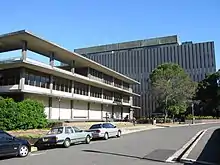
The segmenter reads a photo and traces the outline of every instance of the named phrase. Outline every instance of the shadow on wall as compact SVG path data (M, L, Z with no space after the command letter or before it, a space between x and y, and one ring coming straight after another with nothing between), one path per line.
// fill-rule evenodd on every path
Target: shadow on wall
M193 165L199 165L204 164L201 162L208 162L209 164L213 164L220 165L220 129L216 129L211 136L204 148L202 152L199 156L197 160L199 162L197 163L193 163ZM185 163L185 165L190 165L187 163ZM199 163L200 162L202 163Z

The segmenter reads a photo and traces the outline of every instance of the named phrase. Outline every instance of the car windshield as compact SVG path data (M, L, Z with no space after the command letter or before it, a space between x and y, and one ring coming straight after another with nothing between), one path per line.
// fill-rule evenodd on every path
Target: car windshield
M92 125L89 129L95 129L102 128L101 124L94 124L96 125Z
M51 135L52 134L61 134L63 131L63 127L59 127L55 128L52 128L47 134Z

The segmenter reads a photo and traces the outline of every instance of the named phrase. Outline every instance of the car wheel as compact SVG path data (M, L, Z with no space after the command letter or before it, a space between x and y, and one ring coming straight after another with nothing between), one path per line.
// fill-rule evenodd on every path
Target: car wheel
M121 131L118 131L117 136L118 137L122 136L121 135Z
M105 133L104 136L104 140L108 140L109 136L108 137L108 133Z
M89 144L91 140L90 136L88 135L87 135L85 140L86 144Z
M27 146L25 145L21 145L19 148L19 153L17 154L21 157L25 157L29 154L29 150Z
M70 147L71 143L70 144L70 139L65 139L64 143L63 144L65 148L66 148Z

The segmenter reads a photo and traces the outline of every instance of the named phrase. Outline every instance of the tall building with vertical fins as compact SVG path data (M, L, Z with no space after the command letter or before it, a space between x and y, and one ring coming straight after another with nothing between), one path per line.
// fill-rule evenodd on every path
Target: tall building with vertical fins
M158 65L169 62L176 63L183 67L190 76L194 81L199 81L205 78L206 75L215 72L216 70L214 43L213 41L207 42L195 43L191 42L184 42L180 43L177 35L172 35L174 36L169 36L149 39L126 42L83 48L75 49L75 52L79 53L91 59L138 81L142 84L140 85L133 84L133 91L141 95L141 97L134 98L134 104L142 107L137 116L150 116L155 110L157 106L156 101L153 96L150 87L149 80L149 76L153 69L155 69Z

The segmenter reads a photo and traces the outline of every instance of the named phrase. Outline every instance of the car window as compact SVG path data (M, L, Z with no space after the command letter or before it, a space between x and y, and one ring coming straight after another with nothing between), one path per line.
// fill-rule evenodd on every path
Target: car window
M103 128L112 128L110 124L108 123L104 123L103 126Z
M66 134L73 133L74 133L71 127L67 127L66 126L65 131Z
M115 126L113 124L109 123L109 127L111 128L115 128Z
M77 133L78 132L82 132L79 128L75 127L72 127L75 132Z
M47 133L50 134L62 134L63 132L63 127L56 127L58 128L53 128Z
M8 140L12 138L12 136L4 132L0 133L0 141L3 141Z
M89 129L95 129L102 128L102 125L100 124L96 124L92 125Z

